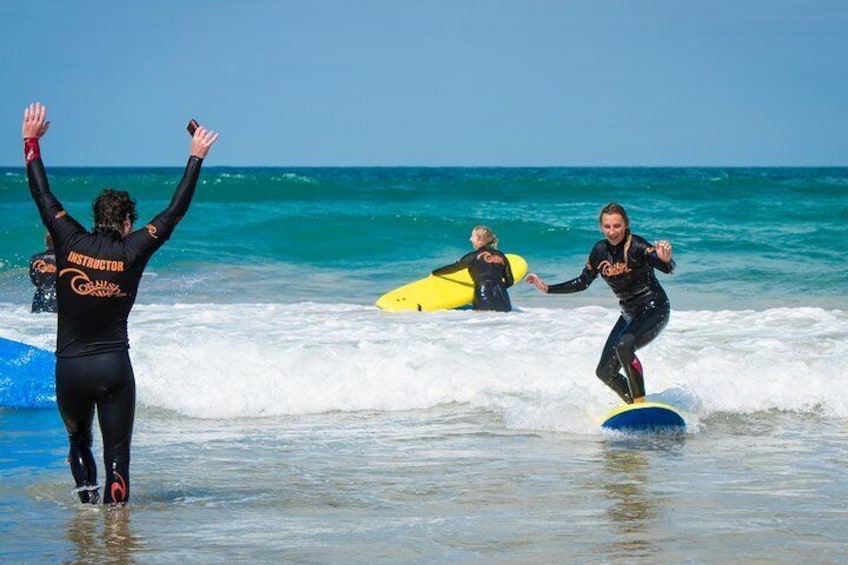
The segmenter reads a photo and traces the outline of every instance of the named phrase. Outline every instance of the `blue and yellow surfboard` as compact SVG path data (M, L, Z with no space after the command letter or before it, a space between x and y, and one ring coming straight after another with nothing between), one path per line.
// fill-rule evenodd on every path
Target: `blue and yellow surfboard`
M623 432L640 432L663 431L681 432L685 430L685 422L681 414L671 405L657 402L642 402L644 403L627 404L614 409L606 416L601 428Z

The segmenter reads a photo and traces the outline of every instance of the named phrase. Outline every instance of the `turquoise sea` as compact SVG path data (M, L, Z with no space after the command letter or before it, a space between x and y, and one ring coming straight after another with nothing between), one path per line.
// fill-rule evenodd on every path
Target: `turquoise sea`
M233 563L841 563L848 555L848 367L848 168L214 168L205 169L194 203L172 238L149 264L129 326L139 402L133 448L133 498L128 509L80 508L74 501L64 432L55 409L0 408L0 563ZM601 433L599 422L618 400L593 377L598 354L618 314L614 298L601 279L580 295L544 296L522 282L510 290L515 312L503 314L466 311L385 313L372 305L380 295L468 252L468 234L477 223L492 226L504 251L522 255L549 283L578 276L593 243L600 238L596 214L610 200L627 207L635 234L673 242L678 272L658 277L672 300L672 321L657 340L641 352L649 398L676 404L689 422L686 437L627 437ZM28 257L42 249L43 234L22 168L0 170L0 336L49 349L55 341L55 316L29 314ZM178 168L50 168L51 186L71 214L88 226L91 199L105 186L129 190L139 202L140 223L164 208L181 174Z

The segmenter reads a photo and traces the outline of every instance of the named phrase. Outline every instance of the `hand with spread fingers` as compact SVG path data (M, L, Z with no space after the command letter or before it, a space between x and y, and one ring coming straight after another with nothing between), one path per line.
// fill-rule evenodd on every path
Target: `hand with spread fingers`
M671 243L666 240L659 240L655 245L657 257L661 260L666 263L670 263L672 256L672 247Z
M50 126L50 122L46 120L47 111L45 106L39 102L32 103L25 109L22 127L22 137L25 139L40 138L46 133Z

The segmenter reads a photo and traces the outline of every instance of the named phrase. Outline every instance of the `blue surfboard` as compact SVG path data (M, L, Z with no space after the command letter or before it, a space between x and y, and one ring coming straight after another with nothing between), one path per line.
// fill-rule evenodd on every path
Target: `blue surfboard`
M667 404L656 402L644 402L621 406L614 409L608 414L602 424L602 428L624 432L641 432L662 431L681 432L685 430L685 422L681 414L677 412L675 408Z
M52 352L5 338L0 338L0 407L17 408L31 408L54 407L56 402L54 377L55 369L55 357Z

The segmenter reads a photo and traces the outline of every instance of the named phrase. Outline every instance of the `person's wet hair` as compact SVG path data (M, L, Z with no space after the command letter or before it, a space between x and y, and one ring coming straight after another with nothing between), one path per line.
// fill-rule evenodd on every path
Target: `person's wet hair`
M479 232L483 234L483 238L486 243L484 244L497 249L498 239L492 229L487 226L483 225L479 225L474 227L473 231L476 233Z
M92 207L95 226L101 226L110 227L120 231L123 229L124 221L127 217L134 223L138 216L136 210L136 202L130 196L128 192L107 188L100 193L93 203Z

